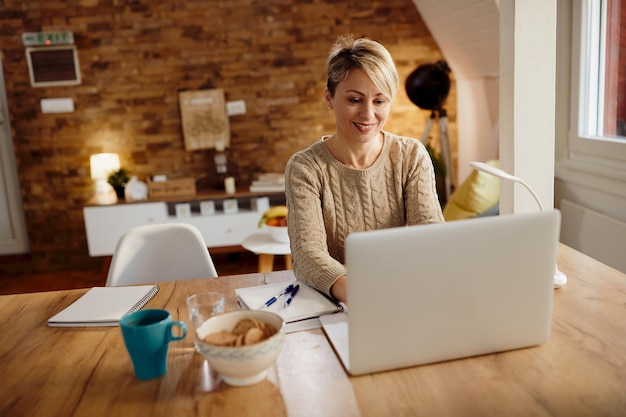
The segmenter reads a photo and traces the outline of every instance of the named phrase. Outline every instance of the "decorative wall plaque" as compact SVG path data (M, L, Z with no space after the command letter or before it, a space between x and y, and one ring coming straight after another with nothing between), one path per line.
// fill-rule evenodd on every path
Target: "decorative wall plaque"
M219 143L228 146L230 142L230 126L225 104L224 93L223 89L209 89L205 90L196 90L179 92L179 101L185 146L188 151L213 148Z

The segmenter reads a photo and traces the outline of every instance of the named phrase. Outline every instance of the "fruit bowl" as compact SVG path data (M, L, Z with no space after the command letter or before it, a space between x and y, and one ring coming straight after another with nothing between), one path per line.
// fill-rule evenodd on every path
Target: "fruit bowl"
M265 225L268 229L269 233L273 240L282 243L289 243L289 240L287 224L287 218L288 210L287 206L282 205L272 207L264 212L258 224L259 228Z
M282 205L280 206L274 206L265 211L257 224L260 229L264 224L270 226L287 226L287 218L288 210L287 206Z

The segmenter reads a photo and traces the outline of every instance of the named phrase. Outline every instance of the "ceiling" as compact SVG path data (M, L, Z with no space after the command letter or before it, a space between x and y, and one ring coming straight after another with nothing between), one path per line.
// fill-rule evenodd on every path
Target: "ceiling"
M413 0L417 8L442 52L448 64L456 78L472 78L499 77L499 0Z

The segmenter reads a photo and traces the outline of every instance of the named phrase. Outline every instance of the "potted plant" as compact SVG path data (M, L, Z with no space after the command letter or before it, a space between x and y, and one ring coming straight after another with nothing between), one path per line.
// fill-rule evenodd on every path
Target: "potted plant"
M120 169L111 173L108 177L108 182L114 189L118 198L123 200L124 196L124 190L126 185L130 179L129 173L125 168L120 168Z

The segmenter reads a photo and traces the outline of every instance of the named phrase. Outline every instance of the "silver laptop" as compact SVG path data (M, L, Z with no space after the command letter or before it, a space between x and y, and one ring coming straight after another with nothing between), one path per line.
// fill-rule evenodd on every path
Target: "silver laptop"
M496 216L438 224L396 228L350 234L346 241L346 260L348 271L348 312L319 317L324 329L349 374L358 375L485 354L538 345L548 340L550 332L556 258L560 225L560 214L556 209L537 213Z

